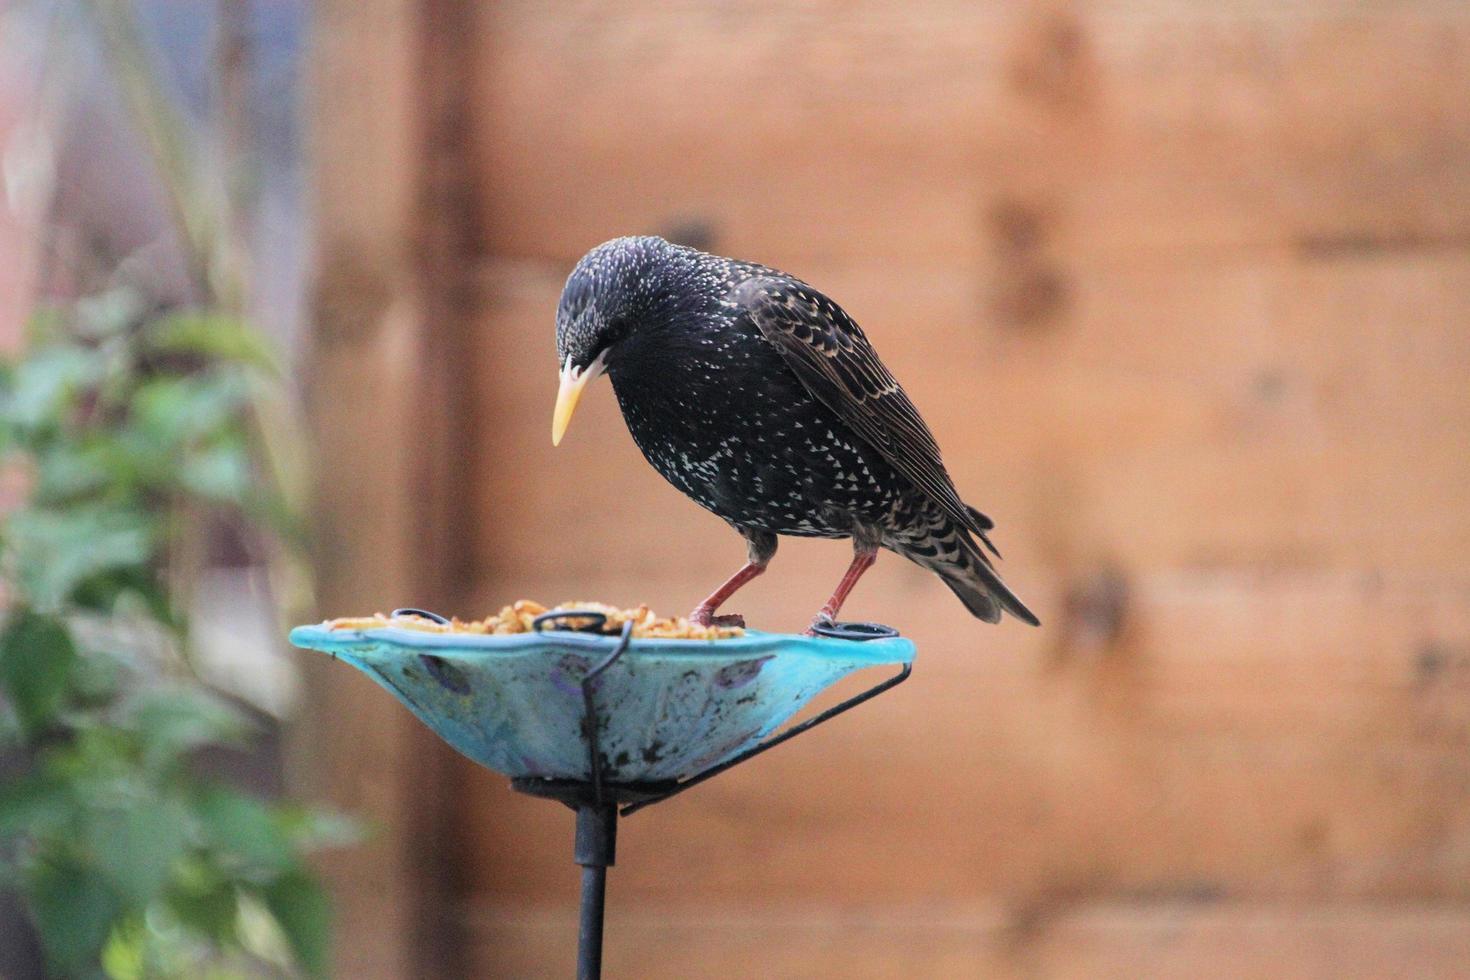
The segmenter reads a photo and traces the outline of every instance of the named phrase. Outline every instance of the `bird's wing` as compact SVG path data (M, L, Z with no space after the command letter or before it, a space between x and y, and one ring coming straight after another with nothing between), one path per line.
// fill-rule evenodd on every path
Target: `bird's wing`
M877 355L858 325L834 302L805 284L782 278L758 276L740 283L729 296L781 355L809 391L881 454L890 465L940 505L952 519L983 537L994 525L985 515L963 503L944 466L934 438L905 392Z

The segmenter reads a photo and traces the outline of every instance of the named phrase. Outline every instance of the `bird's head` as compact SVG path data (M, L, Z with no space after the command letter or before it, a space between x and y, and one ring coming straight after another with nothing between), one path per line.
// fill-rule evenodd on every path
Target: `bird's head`
M663 275L677 253L687 251L656 237L625 237L600 244L581 259L571 273L560 298L556 323L556 344L560 383L553 417L552 442L559 445L584 390L618 358L620 344L657 314L661 298L667 295Z

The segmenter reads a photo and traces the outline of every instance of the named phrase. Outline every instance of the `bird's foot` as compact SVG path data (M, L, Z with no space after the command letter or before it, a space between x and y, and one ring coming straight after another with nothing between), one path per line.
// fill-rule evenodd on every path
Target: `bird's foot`
M739 614L714 615L714 610L705 606L699 606L694 609L688 617L691 623L705 627L716 626L745 628L745 618Z

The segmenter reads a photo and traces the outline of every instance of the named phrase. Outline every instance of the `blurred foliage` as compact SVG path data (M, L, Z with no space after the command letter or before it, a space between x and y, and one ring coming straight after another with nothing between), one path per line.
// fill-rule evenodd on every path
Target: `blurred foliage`
M248 714L196 677L189 660L187 583L208 530L277 541L297 534L263 470L252 424L251 391L273 372L269 350L241 321L219 315L149 311L133 291L117 289L36 319L25 357L0 366L0 444L6 483L20 486L22 499L0 521L0 586L7 611L0 634L0 755L19 761L11 777L0 776L0 886L22 896L56 976L133 978L317 975L325 970L329 921L325 895L302 861L307 850L348 839L353 828L342 818L255 798L203 773L199 750L247 745L252 727Z

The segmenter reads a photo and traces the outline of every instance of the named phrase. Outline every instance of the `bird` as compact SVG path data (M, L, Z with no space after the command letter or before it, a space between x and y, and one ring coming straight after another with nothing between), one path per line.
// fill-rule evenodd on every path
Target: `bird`
M765 572L777 550L779 535L853 540L853 559L834 591L813 619L808 634L834 622L854 586L885 548L937 574L977 619L997 624L1004 613L1035 627L1040 621L1002 581L992 564L991 519L961 499L928 426L857 324L830 298L794 276L760 264L717 256L655 236L629 236L601 243L577 261L565 284L555 316L559 385L553 413L552 443L559 446L584 391L606 374L632 438L644 457L670 484L733 527L746 542L746 564L693 609L688 618L697 625L744 625L743 617L718 611L742 587Z

